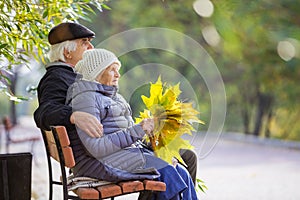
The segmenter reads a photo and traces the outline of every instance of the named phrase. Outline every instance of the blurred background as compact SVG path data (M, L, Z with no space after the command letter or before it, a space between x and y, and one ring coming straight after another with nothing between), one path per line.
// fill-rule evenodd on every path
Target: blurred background
M191 38L201 45L213 60L219 70L225 86L227 107L226 117L223 132L235 132L269 138L277 138L285 140L300 140L300 126L297 122L300 116L300 89L299 85L300 79L300 8L295 1L276 0L272 1L267 0L246 2L233 0L216 1L202 0L169 1L151 0L134 2L123 0L104 2L110 9L103 8L102 12L94 8L95 13L88 16L90 20L79 19L80 22L96 32L97 37L92 41L95 46L113 35L136 28L151 27L165 28L179 32ZM18 117L24 115L31 115L37 106L35 88L44 72L44 63L35 61L29 54L29 64L20 63L6 70L7 61L2 60L1 73L10 78L11 82L6 85L3 78L0 86L3 91L8 87L10 91L18 97L25 97L19 101L11 101L12 97L4 92L0 93L0 116L9 116L13 119L14 123L18 123ZM206 122L206 126L200 126L199 130L206 130L210 120L211 100L206 84L191 63L174 53L158 49L145 48L133 51L119 57L122 62L121 74L124 74L136 66L148 63L161 63L171 67L184 76L193 87L196 95L202 120ZM147 93L149 86L143 85L134 92L128 100L133 106L133 113L136 117L143 108L140 96ZM176 48L177 41L168 40L168 36L162 36L156 40L164 41L166 48ZM201 66L201 58L191 48L189 54L193 58L198 58ZM135 83L125 81L121 88L132 87ZM143 72L135 72L136 79L143 79ZM158 77L153 77L154 82ZM175 84L179 80L174 80Z
M110 47L118 56L122 63L121 72L120 91L130 103L133 110L133 116L137 117L144 108L140 95L149 95L149 82L155 82L160 72L165 72L161 79L171 84L181 83L180 87L182 91L181 97L182 101L192 101L200 112L200 119L206 123L196 128L199 133L205 133L213 121L212 110L220 105L213 105L212 97L225 99L226 109L221 114L225 118L220 130L222 135L214 135L196 134L193 140L196 151L205 154L199 154L198 177L203 179L208 188L207 193L199 192L200 199L299 199L300 192L297 188L300 178L299 168L300 128L298 121L300 117L300 8L298 0L254 0L250 1L226 0L183 0L171 1L165 0L123 1L84 0L72 1L58 0L54 1L42 0L15 0L0 2L0 34L1 38L0 49L0 117L8 116L15 128L11 131L18 137L22 135L40 135L31 116L38 105L36 94L36 88L40 79L45 72L44 66L47 61L48 44L47 35L50 28L62 21L73 20L80 22L96 32L96 37L92 42L94 46L103 48ZM48 194L45 188L47 184L45 155L42 142L36 144L34 154L32 199L46 199ZM225 89L225 94L212 93L209 89L207 82L200 69L204 68L208 71L217 68L210 80ZM132 30L139 33L146 30L145 37L134 37L127 41L123 40L113 41L115 37ZM150 40L160 44L164 48L135 48L135 46L146 46ZM11 152L29 151L27 142L24 147L15 145L11 148ZM186 40L199 44L200 51L189 44ZM153 37L148 37L148 27L155 33ZM172 34L184 36L173 39ZM112 41L115 45L109 46L107 41ZM0 135L4 132L1 126Z

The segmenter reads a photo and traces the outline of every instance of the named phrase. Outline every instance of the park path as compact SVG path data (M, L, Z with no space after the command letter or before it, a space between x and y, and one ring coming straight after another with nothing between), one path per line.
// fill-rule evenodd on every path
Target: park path
M205 194L199 191L199 199L204 200L287 200L296 200L300 199L300 145L296 144L297 148L289 148L284 145L271 145L265 142L257 142L247 139L230 137L225 134L220 136L200 134L193 138L193 144L198 155L198 177L205 181L208 189ZM32 199L44 200L48 198L48 176L45 152L42 140L35 144L33 152L32 177ZM20 125L14 128L13 135L21 135L24 137L34 135L40 135L39 129L36 128L31 117L24 117L20 119ZM11 145L10 150L11 153L18 152L30 151L30 147L28 143ZM137 195L126 195L128 196L116 198L118 200L130 200L136 198ZM59 189L55 187L54 194L55 199L60 200L61 198ZM4 144L2 139L1 144L0 153L5 153ZM58 173L54 175L59 177Z
M273 145L266 141L264 142L246 138L237 140L223 134L211 152L205 157L199 159L198 176L205 181L208 188L206 194L200 194L200 199L205 200L293 200L300 199L300 192L299 188L300 182L300 149L288 148L284 144L280 145ZM207 143L211 146L216 137L211 137ZM203 137L199 137L198 145ZM295 147L294 142L291 146ZM200 148L196 149L199 153ZM299 143L296 147L300 147ZM275 140L273 143L277 144Z

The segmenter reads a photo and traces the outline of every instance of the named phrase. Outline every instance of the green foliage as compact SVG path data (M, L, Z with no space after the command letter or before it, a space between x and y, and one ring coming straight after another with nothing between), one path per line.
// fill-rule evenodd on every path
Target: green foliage
M214 8L214 14L209 18L199 17L193 9L194 0L166 1L147 0L134 2L127 0L107 2L112 11L104 10L98 13L102 1L66 1L58 0L54 1L44 0L38 2L19 0L11 1L5 0L0 3L1 12L0 16L1 34L0 53L2 60L9 59L8 65L27 61L27 54L43 60L48 47L46 34L50 27L64 20L85 19L84 24L92 27L97 36L93 41L95 45L115 34L132 28L151 27L158 27L169 28L192 37L208 51L216 63L225 83L228 106L225 128L229 131L239 131L247 133L253 133L260 120L261 123L258 135L292 139L300 139L300 128L297 124L300 94L299 80L300 70L299 48L300 34L300 8L296 0L254 1L246 2L234 0L212 1ZM203 80L199 80L199 75L187 61L172 53L154 49L142 49L120 56L123 65L121 71L122 75L137 66L147 63L161 63L172 67L187 78L196 90L200 104L201 118L209 124L211 107L209 94ZM287 40L295 44L296 56L290 60L286 61L280 58L277 51L278 42ZM221 40L217 46L211 46L205 41L202 30L209 25L216 28ZM133 114L136 115L141 108L142 102L139 97L150 88L141 85L131 97L130 102L133 106ZM135 88L135 83L142 78L145 72L139 71L119 88L124 91L128 88ZM164 42L167 48L178 49L180 41L173 41L162 35L158 40ZM260 107L259 103L264 96L269 101L265 108ZM189 53L191 58L200 59L191 49ZM120 44L120 48L131 44ZM98 15L89 15L93 11ZM87 22L86 18L94 18ZM262 116L257 117L260 111ZM5 65L1 63L1 69Z
M196 180L196 190L200 190L201 192L205 193L208 188L206 187L208 186L206 186L204 181L198 178Z
M0 92L0 103L1 101L0 108L0 118L2 119L3 116L7 116L9 113L9 101L7 101L8 98L4 93Z
M45 61L45 54L48 49L47 35L51 27L57 24L67 20L75 21L81 19L89 20L89 14L94 13L93 8L100 10L102 9L103 0L81 0L75 1L57 0L53 1L45 0L38 1L32 0L3 0L0 4L0 34L1 38L0 51L0 58L2 59L6 58L10 64L18 64L21 62L26 62L26 56L32 56L38 60Z
M277 46L280 41L289 39L300 40L300 34L299 21L295 20L300 17L299 13L300 8L294 6L296 1L288 1L278 0L274 2L264 1L253 1L246 3L234 0L214 1L215 12L211 19L206 20L214 24L218 32L222 38L221 49L224 59L218 61L224 65L223 71L224 79L229 81L226 82L226 88L230 96L228 100L229 104L229 108L228 117L235 117L241 115L244 124L244 128L243 132L248 132L269 137L270 131L273 136L278 135L278 129L277 125L284 121L292 127L294 119L284 120L287 117L277 110L292 110L290 117L298 115L291 108L295 107L300 96L299 84L299 54L290 61L285 61L280 58L277 51ZM237 116L236 107L240 110ZM268 101L262 106L264 101ZM299 132L299 129L293 131Z
M111 1L107 4L113 9L109 12L105 10L96 17L92 22L98 24L92 28L96 33L97 37L93 40L94 44L100 43L100 48L102 41L118 33L131 29L149 27L160 27L174 30L192 37L194 39L201 39L200 35L201 31L199 24L201 20L194 11L192 5L195 0L181 1L160 1L152 0L132 2L127 0L121 1ZM120 92L125 95L128 94L128 88L136 88L136 83L140 81L145 73L145 71L139 71L133 68L148 63L159 63L171 67L188 80L195 90L196 96L202 102L195 102L196 105L200 105L201 119L207 122L210 118L210 98L205 84L200 75L191 63L174 53L163 50L150 48L145 48L123 54L120 58L122 62L121 72L122 76L133 69L134 73L128 80L124 80L124 75L122 78L122 82L120 86ZM188 52L182 52L197 60L200 56L184 45L184 41L174 40L166 35L157 35L160 37L154 38L147 38L148 40L159 41L163 43L166 49L173 49L181 51L183 50ZM136 117L141 109L143 103L140 96L146 93L150 88L140 86L130 97L130 103L132 106L134 116ZM123 49L127 46L137 45L144 42L144 38L136 38L132 44L118 41L118 46L115 50ZM183 90L183 99L187 100L192 95L187 95L188 90ZM171 77L170 80L165 79L171 84L176 84L179 80L173 79L174 83L170 83ZM149 80L154 82L157 76L153 76L153 79ZM204 125L199 128L204 129L206 125ZM116 53L116 51L111 49Z
M209 18L199 17L193 9L194 0L180 1L158 1L152 0L140 1L133 3L127 0L121 1L112 1L108 4L113 8L109 15L105 12L101 13L95 20L99 25L96 40L102 40L115 34L132 28L149 27L161 27L173 29L194 38L210 53L218 67L225 83L228 106L227 117L225 127L227 131L237 131L251 134L255 132L259 135L267 137L295 138L300 137L300 129L295 122L298 116L300 93L299 81L300 67L299 55L300 27L299 21L300 15L300 8L295 0L288 0L262 1L256 0L246 3L242 1L232 0L216 1L212 0L214 7L214 14ZM122 72L124 74L135 66L146 63L161 63L171 66L185 76L196 89L199 96L203 121L209 122L210 116L210 97L204 83L198 80L199 76L187 62L180 58L167 52L150 49L140 50L124 55L120 58L123 63ZM286 61L280 58L277 51L277 46L280 41L292 39L298 45L297 54L292 60ZM208 26L214 26L220 36L220 43L216 46L210 46L204 39L202 30ZM134 115L140 110L141 101L137 102L136 97L141 96L134 94L130 102L133 106ZM167 48L172 47L177 48L178 41L170 41L162 36L159 41L164 41ZM121 86L126 88L143 76L143 72L139 72L128 82ZM189 53L192 58L202 59L191 50ZM259 106L265 96L268 103L263 107ZM139 94L143 94L147 89L140 88ZM262 114L258 118L258 113Z
M42 0L38 1L32 0L4 0L0 2L0 34L1 40L0 44L0 81L6 82L8 85L10 80L1 71L2 70L11 70L14 65L27 64L32 57L39 61L46 62L46 58L45 56L49 48L49 45L47 41L47 36L50 29L55 25L64 21L76 21L80 19L89 20L92 13L96 14L94 10L101 11L104 0L75 0L77 1L58 0L52 1L48 0ZM8 91L6 91L11 95L15 95ZM17 97L16 97L17 100L23 100Z

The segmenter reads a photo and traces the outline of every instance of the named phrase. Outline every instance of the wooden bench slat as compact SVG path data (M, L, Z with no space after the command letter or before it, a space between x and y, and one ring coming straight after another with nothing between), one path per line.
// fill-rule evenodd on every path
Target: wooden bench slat
M65 147L70 145L70 141L68 136L67 133L66 128L63 126L58 126L56 129L56 131L59 137L60 143L62 147Z
M65 160L65 166L69 168L71 168L75 166L75 161L73 155L72 148L70 147L65 147L61 150L63 150L63 152Z
M51 143L48 143L48 146L51 157L55 159L56 161L60 162L58 154L56 147L57 146Z
M91 188L79 188L75 190L74 189L74 193L78 195L81 199L99 199L99 191L95 190L97 189Z
M65 127L57 127L56 130L61 144L63 155L65 159L65 166L69 168L74 167L75 165L75 161L73 155L72 149L73 148L69 147L70 143ZM47 142L49 147L50 154L56 161L60 162L56 144L52 133L51 131L46 131Z
M122 194L122 190L120 186L115 184L110 184L108 185L98 186L97 189L100 193L100 197L103 198L107 198L121 195Z
M48 145L50 143L56 144L55 143L55 141L53 136L52 131L44 131L44 132L46 136Z
M161 191L165 191L166 189L166 184L164 182L149 180L145 180L143 181L145 190Z
M128 193L137 192L143 190L144 190L144 184L140 181L130 181L126 182L121 182L117 184L122 188L122 192L124 193Z

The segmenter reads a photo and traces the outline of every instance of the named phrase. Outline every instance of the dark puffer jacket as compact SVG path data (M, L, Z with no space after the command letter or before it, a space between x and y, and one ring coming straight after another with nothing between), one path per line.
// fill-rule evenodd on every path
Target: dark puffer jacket
M73 68L69 65L65 63L61 62L56 62L50 63L46 66L46 72L42 79L40 80L37 91L38 91L38 96L39 106L34 113L34 117L37 127L38 127L44 130L50 130L50 125L62 125L66 127L70 131L74 130L75 126L70 123L70 116L72 113L72 108L65 104L66 99L67 91L70 85L73 84L76 79L80 75L74 72Z
M143 153L136 142L142 138L145 134L140 125L134 123L131 114L131 110L129 105L121 95L117 93L117 87L107 86L94 82L80 80L71 85L68 91L66 103L72 106L73 111L82 111L87 112L97 117L103 125L104 129L104 136L100 138L93 138L89 136L81 130L77 129L80 140L80 142L76 140L70 143L82 143L86 151L81 150L74 152L77 164L74 169L75 175L82 175L94 177L109 181L115 181L133 179L153 179L159 177L159 174L156 170L151 173L141 173L149 170L144 168L146 162ZM97 162L87 162L88 159L82 159L82 157L88 157L92 158L96 158Z

